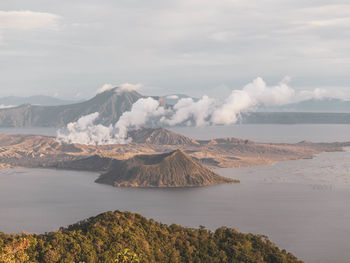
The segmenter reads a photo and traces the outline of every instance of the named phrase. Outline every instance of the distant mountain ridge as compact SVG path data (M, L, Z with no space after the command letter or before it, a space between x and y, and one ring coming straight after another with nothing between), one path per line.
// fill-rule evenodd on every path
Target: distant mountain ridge
M306 112L339 113L350 113L350 101L343 100L334 98L324 98L320 99L313 99L305 100L295 103L287 104L278 106L260 107L259 106L258 111L269 112Z
M99 117L96 122L106 125L117 122L124 111L129 111L134 103L143 96L134 91L116 92L116 88L98 94L91 99L83 102L73 104L56 106L24 105L12 108L0 109L0 127L62 127L71 122L77 121L81 117L95 112L99 112Z
M80 102L81 101L73 100L66 100L44 95L34 95L36 96L22 97L18 96L14 96L0 97L0 105L9 106L17 106L25 104L37 105L48 106L52 106L63 105L72 104Z
M25 104L9 108L4 104L3 108L0 99L0 127L30 128L33 127L49 127L60 128L65 126L70 122L75 122L81 117L93 113L98 112L99 116L95 123L108 125L116 123L125 111L130 111L134 103L139 99L145 97L135 91L129 91L117 92L118 87L98 94L89 100L72 104L51 106ZM311 124L350 124L350 101L345 101L338 99L325 98L318 100L314 99L301 102L273 107L260 107L255 111L242 113L240 122L244 124L246 123L265 124L296 124L300 123ZM181 98L191 98L182 94L176 94L162 97L157 97L153 96L153 98L159 101L162 106L171 107ZM143 131L142 136L148 136L148 140L153 140L153 143L162 136L162 141L175 137L169 134L153 132L147 135L147 131ZM46 96L32 96L39 102L45 100ZM15 103L17 102L8 100L6 104ZM178 142L169 142L169 144L178 144ZM56 103L62 103L62 101L56 101Z
M327 113L319 112L247 112L241 114L241 118L240 122L243 124L350 124L350 113L341 113L331 112Z

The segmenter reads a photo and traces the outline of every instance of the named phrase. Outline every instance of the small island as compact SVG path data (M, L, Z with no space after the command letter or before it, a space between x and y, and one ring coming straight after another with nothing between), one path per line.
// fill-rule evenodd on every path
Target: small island
M238 182L240 181L221 176L206 168L180 149L166 153L147 155L138 155L126 160L117 160L110 166L109 171L101 175L96 181L98 183L102 183L122 187L191 187L212 185Z

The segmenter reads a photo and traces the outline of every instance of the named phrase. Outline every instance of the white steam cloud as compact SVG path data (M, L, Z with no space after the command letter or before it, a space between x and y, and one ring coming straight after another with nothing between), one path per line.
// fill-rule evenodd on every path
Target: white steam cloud
M142 88L142 84L138 83L136 84L126 83L122 83L124 84L120 84L118 88L114 91L118 94L125 92L137 91L141 89ZM96 94L98 94L111 90L115 88L115 86L109 83L106 83L96 91Z
M6 105L0 104L0 109L13 108L18 106L16 105Z
M198 126L213 125L226 125L233 124L237 122L241 113L260 105L270 106L290 103L305 95L304 91L297 92L288 85L290 78L284 78L277 86L268 86L262 78L258 77L250 83L240 90L233 90L228 98L223 102L218 101L205 95L200 100L196 101L190 98L186 98L180 99L171 109L166 109L160 105L159 101L152 98L142 98L135 102L130 111L124 112L118 121L114 126L110 126L96 125L95 123L98 118L98 113L94 113L81 118L76 122L68 124L66 129L58 131L57 135L58 141L69 143L96 144L123 144L132 141L128 136L128 131L132 129L137 129L143 126L153 124L169 126L180 125L194 125ZM129 91L139 89L142 85L123 84L116 92ZM323 93L320 91L316 91L309 93L307 95L316 97Z
M179 99L179 96L177 95L169 95L165 98L170 99L175 99L173 100Z
M193 120L196 126L203 126L208 124L207 120L210 115L215 107L215 100L210 98L205 95L199 100L195 102L192 98L185 98L181 99L174 105L173 110L174 112L170 118L163 117L161 120L164 123L170 126L173 126L182 123L186 121L190 125L190 120Z
M112 89L115 87L111 84L109 83L107 83L105 84L100 88L96 91L96 94L99 94Z
M252 82L248 84L241 90L233 90L231 94L221 106L213 110L211 120L211 124L224 124L226 125L235 123L238 119L240 113L260 104L268 106L285 104L291 101L295 93L293 89L288 86L289 78L285 78L276 86L268 87L262 78L258 77Z
M124 112L116 124L114 125L105 126L100 124L95 124L99 116L98 112L93 113L82 117L76 122L69 123L65 129L58 130L57 135L57 140L66 143L76 143L94 145L119 144L124 144L129 142L132 140L126 136L129 129L137 129L154 117L163 116L166 112L164 108L160 106L159 102L152 98L142 98L133 104L131 111Z
M124 83L124 84L119 85L119 87L116 92L118 93L125 92L137 91L141 89L142 88L142 84L139 83L135 84L128 83Z
M131 111L124 112L118 121L115 125L115 127L118 131L117 137L124 141L127 137L127 133L129 128L135 128L135 129L139 128L146 123L152 118L158 117L160 116L164 116L165 112L166 112L164 108L160 106L159 102L155 99L148 97L150 98L142 98L135 102L132 107Z
M119 142L114 136L113 129L112 125L107 127L100 124L95 124L96 119L99 117L99 113L96 112L91 114L81 117L78 121L70 123L67 125L66 129L61 129L57 131L57 140L61 142L68 143L75 143L84 144L95 145L114 144Z

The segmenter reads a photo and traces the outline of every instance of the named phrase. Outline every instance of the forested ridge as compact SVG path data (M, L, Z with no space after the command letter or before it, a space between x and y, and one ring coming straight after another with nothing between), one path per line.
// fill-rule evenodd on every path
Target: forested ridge
M15 235L0 233L0 262L101 262L214 262L259 262L278 263L301 262L293 255L278 248L264 236L240 233L230 228L222 227L214 231L210 231L202 227L198 229L188 228L173 224L169 226L133 213L116 211L114 212L107 212L80 222L58 231L39 235L22 233Z

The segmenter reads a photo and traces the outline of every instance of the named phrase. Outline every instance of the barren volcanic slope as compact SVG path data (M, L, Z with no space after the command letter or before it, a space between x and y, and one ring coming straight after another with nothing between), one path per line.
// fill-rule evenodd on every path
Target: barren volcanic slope
M127 160L123 160L115 161L109 171L98 178L95 182L109 184L117 186L138 187L183 187L200 186L238 182L232 179L223 177L216 174L203 166L179 149L173 152L154 155L137 155Z
M153 128L141 128L143 129L133 130L128 133L128 134L132 139L133 142L138 143L144 143L158 145L199 145L199 143L192 139L181 134L176 133L163 128L151 129Z
M123 145L103 145L99 146L76 144L63 144L58 142L52 137L36 135L0 135L0 167L53 167L84 170L84 159L97 155L101 158L125 160L140 154L151 154L164 153L180 149L207 167L214 168L236 167L260 165L269 165L278 161L311 158L316 154L326 151L341 151L342 147L350 146L350 142L340 143L313 143L303 142L295 144L280 144L260 143L232 138L215 139L210 141L200 141L199 143L182 135L174 133L174 137L168 138L169 132L160 128L157 132L157 137L163 139L149 140L148 137L141 139L148 143L131 143ZM89 170L106 171L103 161L93 162L88 164ZM181 144L186 141L190 142L187 144ZM176 142L180 144L170 144ZM78 162L74 161L82 160Z

